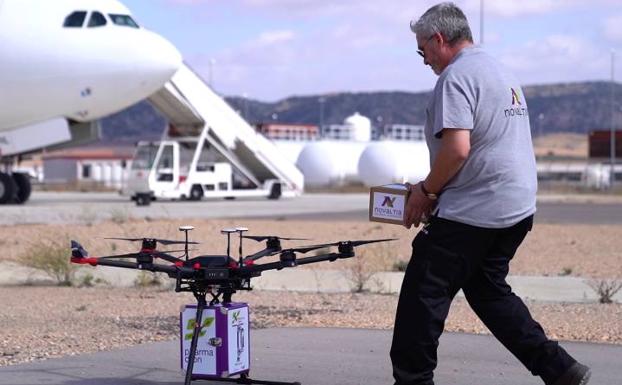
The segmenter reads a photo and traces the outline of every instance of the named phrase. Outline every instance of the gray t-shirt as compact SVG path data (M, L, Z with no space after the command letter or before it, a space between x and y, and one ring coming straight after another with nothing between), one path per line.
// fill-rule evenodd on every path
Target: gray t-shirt
M531 137L527 105L518 80L493 58L478 47L473 46L461 50L439 77L432 98L427 106L425 130L431 164L440 149L442 130L456 128L470 130L470 152L464 165L443 189L438 202L438 216L447 219L476 226L490 228L503 228L511 226L535 212L537 183L536 166Z

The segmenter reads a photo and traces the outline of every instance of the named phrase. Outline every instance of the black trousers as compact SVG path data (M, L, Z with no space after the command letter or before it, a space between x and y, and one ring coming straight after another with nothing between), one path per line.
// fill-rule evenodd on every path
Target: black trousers
M532 215L512 227L501 229L481 228L435 217L418 233L413 242L413 253L405 274L397 309L391 352L395 385L433 385L433 371L437 364L437 347L451 303L458 290L462 289L469 304L478 316L497 339L535 375L540 376L547 385L553 383L576 361L555 342L548 339L542 328L533 318L521 299L515 295L505 280L509 270L509 263L525 236L531 229L533 221Z

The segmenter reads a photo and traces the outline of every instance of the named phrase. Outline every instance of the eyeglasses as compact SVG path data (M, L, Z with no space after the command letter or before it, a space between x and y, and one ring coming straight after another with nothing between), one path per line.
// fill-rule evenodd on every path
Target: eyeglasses
M425 48L430 41L435 35L431 35L426 41L421 48L422 49L418 49L417 52L421 57L425 59L425 51L424 53Z

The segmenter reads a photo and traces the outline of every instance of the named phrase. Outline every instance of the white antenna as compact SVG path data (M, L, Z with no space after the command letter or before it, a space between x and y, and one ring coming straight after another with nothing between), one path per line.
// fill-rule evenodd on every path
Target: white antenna
M189 257L188 250L188 232L193 230L194 228L193 226L185 225L186 226L181 226L179 227L179 231L183 231L185 234L185 257L186 261L187 261Z
M240 266L242 266L243 260L242 251L242 247L243 233L249 230L245 227L236 227L235 231L239 233L240 238L239 239L239 262Z
M232 228L226 228L221 230L221 234L227 234L227 256L230 257L230 234L236 232L236 229Z

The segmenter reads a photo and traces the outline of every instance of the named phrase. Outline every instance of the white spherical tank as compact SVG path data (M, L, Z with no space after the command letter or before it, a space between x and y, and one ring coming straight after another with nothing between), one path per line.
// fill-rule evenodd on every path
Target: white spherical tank
M351 131L351 140L358 141L363 141L368 142L371 138L371 123L370 119L356 112L356 113L352 115L345 119L344 124L350 127Z
M425 142L395 141L381 141L368 144L360 157L358 164L358 173L361 180L366 186L375 186L393 183L402 183L407 181L413 183L423 180L428 174L430 169L429 162L429 152Z
M304 175L305 185L311 187L326 186L341 178L342 173L340 167L340 160L339 153L335 151L332 142L322 141L307 144L300 153L297 160L296 165Z
M320 187L332 185L338 185L347 182L359 181L358 172L358 164L359 158L367 143L357 142L335 141L319 141L307 144L300 153L296 165L304 175L305 179L305 185L313 187Z
M309 142L298 141L284 140L273 140L273 142L279 150L279 152L285 156L288 160L295 164L300 154L303 149Z

